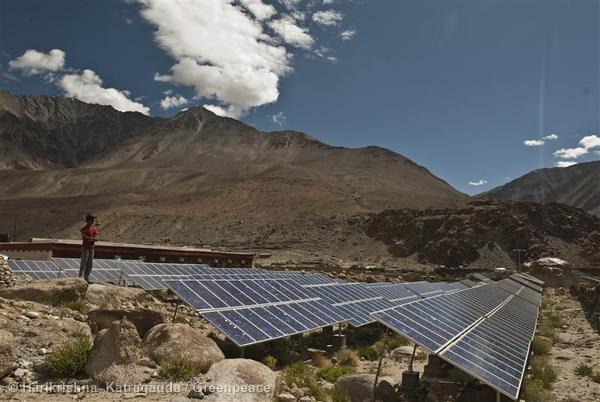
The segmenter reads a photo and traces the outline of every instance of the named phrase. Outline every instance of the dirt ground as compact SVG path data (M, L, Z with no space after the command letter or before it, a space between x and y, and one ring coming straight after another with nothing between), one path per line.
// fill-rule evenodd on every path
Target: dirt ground
M600 371L600 334L594 330L586 319L579 302L567 293L550 289L547 296L545 306L555 314L562 318L564 323L562 329L557 330L559 340L553 347L551 357L553 366L557 369L558 375L557 381L553 385L553 391L557 400L562 402L589 401L600 401L600 383L595 383L588 377L575 375L575 368L582 363L592 366L595 371Z

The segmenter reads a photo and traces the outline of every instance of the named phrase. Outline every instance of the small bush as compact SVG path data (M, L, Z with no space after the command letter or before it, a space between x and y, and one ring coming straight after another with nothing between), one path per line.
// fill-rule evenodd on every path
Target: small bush
M373 361L378 359L378 354L374 347L364 347L358 349L358 355L362 358L366 359L367 360Z
M392 335L386 334L378 341L372 346L378 354L384 351L390 351L397 348L401 346L407 345L410 343L406 339L397 335Z
M59 303L57 307L61 308L62 309L68 309L80 312L80 313L85 314L88 312L89 308L86 302L82 299L79 299L75 301L64 301Z
M277 359L271 355L268 355L264 358L263 363L264 364L272 370L274 370L277 365Z
M360 359L356 352L348 348L344 348L338 352L336 356L337 360L337 364L344 366L350 366L355 367L360 363Z
M581 363L576 367L574 371L576 375L581 376L591 377L593 374L593 369L591 366L584 363Z
M545 388L543 382L540 380L535 380L531 381L528 381L523 385L521 394L521 398L527 402L549 402L555 399L551 392Z
M543 319L543 321L553 328L557 328L562 327L564 323L562 318L560 316L552 314L547 314Z
M326 400L327 391L321 387L316 378L315 370L303 363L299 362L287 367L284 371L284 380L287 385L291 387L294 384L301 388L305 387L310 389L311 395L317 399L322 401Z
M311 359L314 366L318 368L325 368L333 366L331 362L328 358L321 354L315 354Z
M47 364L51 373L57 376L61 376L74 377L83 372L88 361L92 355L93 350L92 345L87 337L80 337L74 341L68 342L57 347L47 358Z
M533 340L532 345L532 349L535 355L545 355L549 354L552 348L552 343L549 339L536 336Z
M182 357L164 360L161 363L162 374L169 379L174 380L188 380L193 377L198 375L209 368Z
M354 367L344 366L334 366L317 370L316 374L316 378L319 379L324 380L331 383L335 383L338 378L343 375L354 373L355 371Z
M428 353L422 350L418 350L415 355L415 359L418 361L424 361L427 359Z
M531 365L531 372L536 380L540 380L545 389L549 389L554 381L556 381L557 375L556 369L551 365L547 357L538 356L533 358Z

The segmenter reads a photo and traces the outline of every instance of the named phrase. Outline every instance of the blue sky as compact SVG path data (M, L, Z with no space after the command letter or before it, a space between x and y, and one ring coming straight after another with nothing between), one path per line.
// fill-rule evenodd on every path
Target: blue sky
M533 169L600 159L600 5L598 1L487 1L344 1L250 0L227 2L85 1L4 0L0 2L0 88L19 94L70 95L89 102L107 103L124 110L137 110L155 116L169 116L190 105L209 105L215 111L236 117L264 131L293 129L307 132L330 144L354 147L372 145L387 147L423 165L461 191L473 194L498 186Z

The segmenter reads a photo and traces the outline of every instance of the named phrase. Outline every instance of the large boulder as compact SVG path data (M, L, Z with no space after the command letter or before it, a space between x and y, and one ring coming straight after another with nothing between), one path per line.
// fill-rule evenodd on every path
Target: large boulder
M17 300L32 301L45 304L56 305L65 302L69 302L76 301L84 297L88 286L87 282L83 279L79 278L62 278L58 279L54 279L35 281L31 283L0 289L0 297Z
M144 337L142 343L142 349L147 355L159 363L166 360L178 359L182 358L194 363L206 370L214 363L222 360L226 357L213 340L203 335L200 330L193 328L186 324L176 323L164 323L155 326L148 331Z
M115 321L126 319L134 325L140 337L144 337L147 332L153 327L164 322L165 322L164 316L158 311L147 309L123 310L125 309L96 309L88 312L88 318L93 332L97 332L110 326Z
M211 384L215 386L225 386L224 392L219 392L219 402L272 402L279 383L279 376L266 366L256 361L247 359L226 359L213 364L207 374L207 377L211 378ZM253 392L233 392L235 386L239 387L246 386L251 386Z
M137 365L139 358L139 348L141 341L136 328L133 324L125 319L118 321L114 321L108 328L101 331L96 337L94 341L93 354L87 364L85 369L86 373L96 380L103 384L137 384L143 382L145 378L142 367Z
M16 357L14 349L15 345L15 341L13 335L9 332L4 330L0 330L0 379L11 373L15 367L16 363Z
M335 387L339 389L345 393L351 402L368 402L372 401L373 395L373 387L375 379L375 374L348 374L338 378L335 383ZM376 398L378 401L389 402L398 402L398 397L394 394L392 385L396 382L390 377L379 377Z
M90 284L85 295L85 299L91 304L103 308L120 308L123 302L130 302L149 303L154 301L154 298L148 293L145 290L131 287L119 286L108 284Z

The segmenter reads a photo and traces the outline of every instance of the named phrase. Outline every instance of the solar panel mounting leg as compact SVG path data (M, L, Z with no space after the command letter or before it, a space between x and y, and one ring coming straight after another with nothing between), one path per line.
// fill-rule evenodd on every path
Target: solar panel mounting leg
M414 344L413 351L411 357L411 359L409 365L409 372L413 372L413 364L416 352L417 346L417 344Z
M383 357L385 353L385 347L383 347L381 352L380 353L377 371L375 377L373 390L372 401L375 402L376 400L376 390L378 381L380 374L382 363Z
M172 320L173 323L175 323L175 321L178 310L180 303L181 302L177 302L176 305Z
M496 402L500 402L501 400L501 395L499 391L496 391Z
M240 349L240 358L245 358L245 349L246 348L242 347Z

